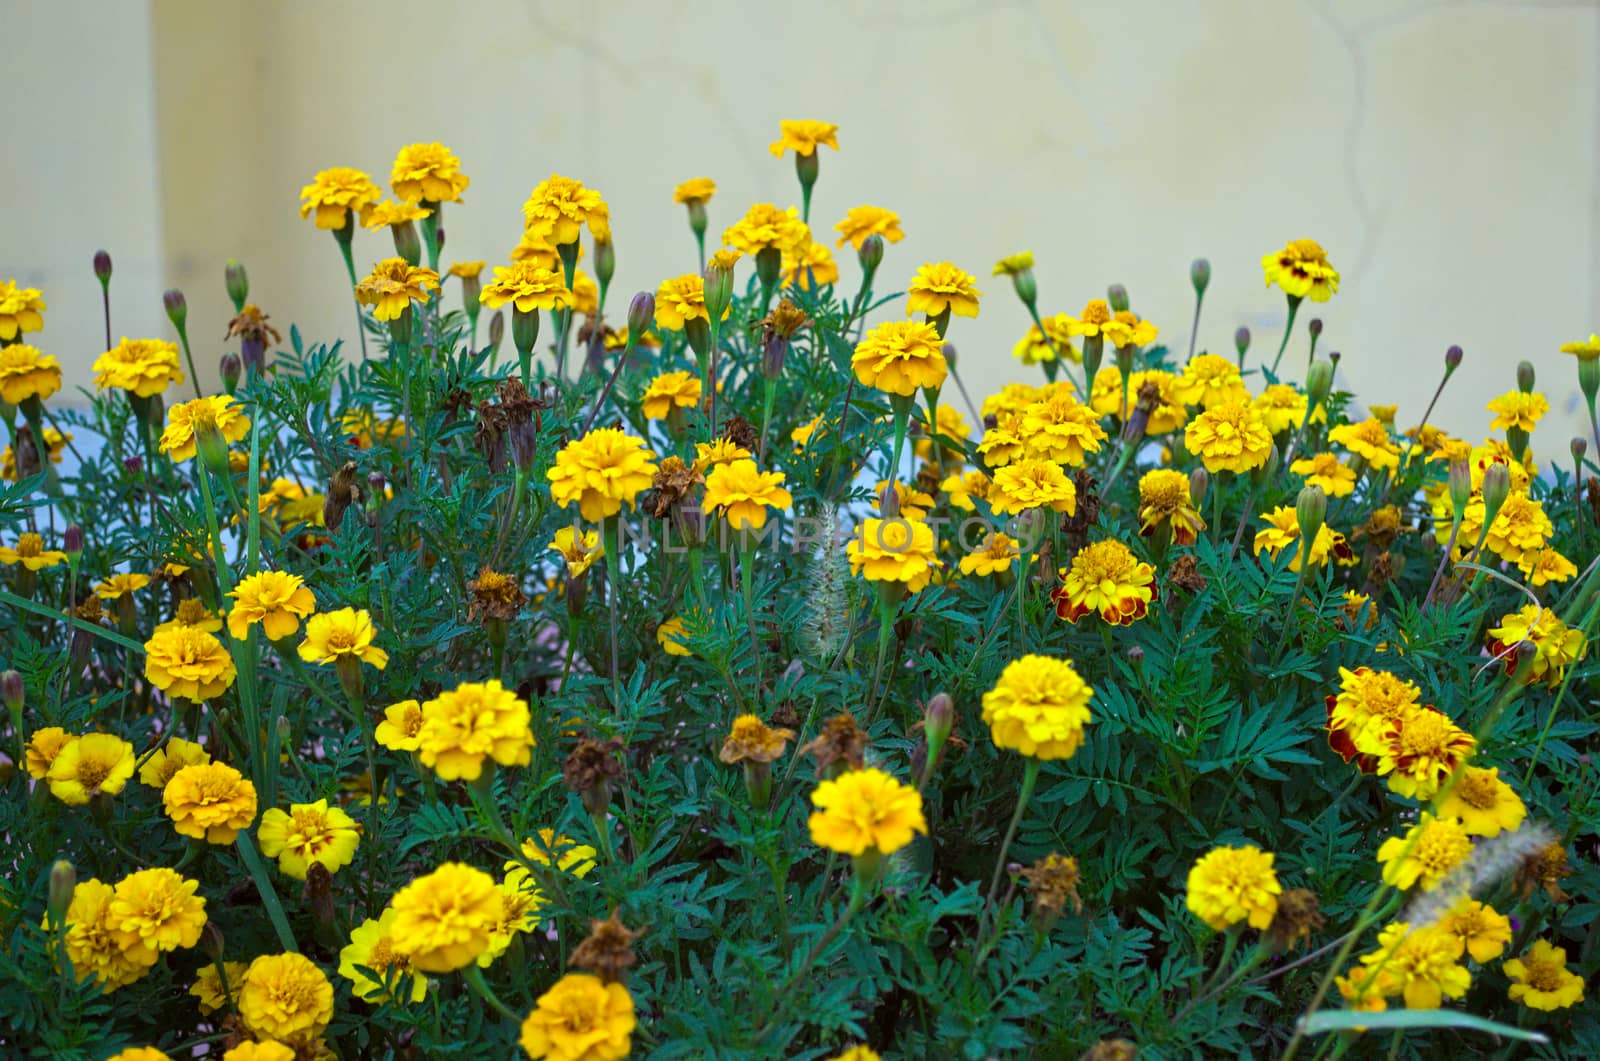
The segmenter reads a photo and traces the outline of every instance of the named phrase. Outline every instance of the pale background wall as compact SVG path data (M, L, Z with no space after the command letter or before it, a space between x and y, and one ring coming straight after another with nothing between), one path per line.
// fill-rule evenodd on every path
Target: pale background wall
M169 335L158 297L165 285L187 289L198 356L214 364L227 312L220 271L230 255L249 265L253 301L317 339L352 331L342 267L331 237L297 217L297 191L319 167L356 164L383 182L396 148L411 140L444 140L473 179L464 205L446 213L447 257L503 259L520 233L520 205L535 182L556 170L602 189L613 208L619 300L692 266L693 245L670 188L687 176L714 176L713 234L757 200L797 202L792 163L766 154L780 117L814 117L839 122L841 153L826 152L812 213L820 231L861 201L898 209L909 237L889 253L883 277L902 284L920 262L945 257L980 275L987 297L981 319L953 326L968 381L981 390L1035 374L1008 357L1026 319L1003 280L986 277L994 258L1024 247L1036 251L1043 311L1074 310L1116 280L1174 344L1187 342L1190 258L1205 253L1215 265L1201 345L1223 350L1240 322L1272 349L1284 303L1261 286L1259 256L1298 235L1319 238L1345 276L1340 295L1323 307L1326 348L1344 351L1343 382L1375 400L1399 401L1403 424L1421 415L1448 343L1462 343L1469 357L1442 405L1446 425L1482 437L1485 400L1511 386L1515 361L1533 359L1557 412L1534 439L1543 456L1562 456L1578 421L1572 364L1555 347L1600 327L1600 11L1593 2L1123 0L1055 2L646 0L324 3L305 0L0 0L14 99L0 169L0 273L43 288L51 305L40 341L80 383L103 346L90 255L103 245L115 255L114 308L117 333ZM360 234L358 263L390 253L388 237Z

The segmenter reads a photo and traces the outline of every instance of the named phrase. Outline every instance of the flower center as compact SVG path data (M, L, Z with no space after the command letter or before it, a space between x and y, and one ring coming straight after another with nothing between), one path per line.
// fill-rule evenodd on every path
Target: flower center
M1539 991L1544 992L1553 992L1559 989L1561 982L1561 968L1550 963L1528 963L1528 983Z
M1456 793L1465 803L1477 809L1484 810L1492 809L1497 803L1497 787L1492 778L1485 774L1470 774L1459 783Z
M96 790L109 776L111 769L111 764L92 758L85 758L80 761L77 771L77 780L88 790Z
M1441 757L1447 753L1453 736L1453 726L1438 712L1424 709L1406 720L1400 733L1402 750L1408 755Z

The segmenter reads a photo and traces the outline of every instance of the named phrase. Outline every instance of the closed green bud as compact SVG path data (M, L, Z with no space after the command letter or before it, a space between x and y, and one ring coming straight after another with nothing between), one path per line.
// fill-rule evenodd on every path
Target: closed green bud
M186 300L182 291L178 289L168 289L162 296L163 305L168 316L172 323L181 330L186 320L187 312Z
M1242 361L1249 348L1252 336L1249 327L1241 326L1234 332L1234 341L1238 358Z
M512 323L512 334L514 347L520 354L531 354L537 341L539 330L539 314L537 309L524 311L513 306Z
M1535 385L1535 370L1531 362L1524 360L1518 363L1516 371L1516 379L1519 390L1524 393L1531 393Z
M655 310L655 296L648 291L637 293L630 302L627 317L630 341L636 344L653 323Z
M1510 477L1508 468L1503 464L1498 462L1491 465L1485 470L1482 481L1482 494L1485 507L1484 526L1491 526L1509 494L1510 486Z
M1197 295L1202 296L1209 285L1211 277L1211 265L1208 259L1198 258L1191 263L1190 272L1191 283Z
M1448 471L1447 482L1448 493L1457 519L1461 516L1470 500L1472 491L1471 467L1469 461L1464 458L1450 460Z
M782 264L782 253L777 247L764 247L755 254L755 266L757 275L764 287L776 287L781 274ZM707 303L708 311L710 308L709 297Z
M1575 462L1580 465L1583 461L1587 450L1587 442L1584 438L1578 437L1574 437L1570 443L1570 450Z
M936 766L942 753L942 749L952 732L955 720L955 711L952 698L946 693L940 691L927 703L924 714L924 733L928 750L928 761L932 766Z
M421 240L412 221L406 221L399 224L390 226L397 255L414 267L420 263L422 252Z
M240 357L232 351L227 351L220 357L219 368L222 383L225 391L230 395L235 392L242 372L242 363Z
M1327 506L1327 495L1321 487L1313 484L1304 486L1298 495L1295 508L1297 522L1302 542L1313 543L1325 522Z
M76 887L77 873L73 863L64 859L56 861L52 866L49 877L47 907L49 923L53 925L59 925L64 921Z
M13 669L9 669L0 674L0 696L9 712L15 717L19 716L24 705L25 691L23 679L19 672Z
M237 312L241 310L248 296L249 284L245 268L238 260L230 259L225 266L224 274L226 291Z
M1190 472L1189 480L1190 497L1194 506L1199 507L1204 500L1209 487L1209 472L1201 465Z
M609 285L614 274L616 262L613 242L608 239L603 241L597 240L595 244L595 265L596 277L600 285L605 286Z
M884 241L881 235L874 233L864 239L858 251L858 259L863 270L870 274L875 272L881 263L883 258L885 247Z
M1011 277L1014 289L1021 301L1030 308L1035 304L1037 296L1037 283L1031 268L1014 272Z
M496 310L491 317L488 326L489 347L497 351L504 339L505 319L503 310Z
M698 236L703 236L708 226L708 217L704 201L696 199L688 204L688 214L690 226L693 233Z
M1130 310L1130 302L1128 293L1123 284L1113 284L1108 287L1107 295L1110 306L1114 312L1124 312Z
M1313 363L1308 370L1305 387L1308 401L1308 410L1314 411L1317 407L1323 404L1331 390L1333 379L1333 366L1331 362L1319 360Z
M704 300L708 316L711 320L720 321L731 304L732 296L732 272L717 265L709 265L704 272ZM775 276L770 282L762 268L763 256L770 251L781 268L781 253L774 248L767 248L757 254L757 269L762 278L763 283L775 282Z
M108 285L111 278L113 269L111 257L108 252L102 249L95 252L93 259L93 266L94 274L103 286Z

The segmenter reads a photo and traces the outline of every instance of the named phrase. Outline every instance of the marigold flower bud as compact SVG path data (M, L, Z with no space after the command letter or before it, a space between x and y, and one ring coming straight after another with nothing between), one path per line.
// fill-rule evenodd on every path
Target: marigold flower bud
M1191 263L1190 272L1190 281L1198 297L1203 295L1209 285L1211 277L1211 265L1208 259L1198 258Z
M63 532L63 551L67 553L70 560L75 562L83 551L83 533L81 527L76 524L69 524Z
M697 236L703 236L708 226L708 217L704 200L693 200L688 205L688 213L691 230Z
M1190 498L1193 504L1197 509L1203 502L1209 486L1209 472L1201 465L1190 472L1189 479Z
M162 299L165 310L172 323L181 329L186 320L187 308L185 296L181 290L174 288L164 292Z
M1242 360L1249 348L1252 336L1249 327L1241 326L1234 332L1234 343L1238 357Z
M896 481L892 479L886 483L879 496L879 505L882 519L886 521L898 519L900 512L900 499Z
M1130 308L1129 294L1123 284L1113 284L1108 287L1107 299L1114 312L1127 312Z
M1570 443L1570 449L1575 461L1581 465L1587 451L1587 441L1581 437L1574 437Z
M596 241L595 248L595 266L596 278L601 286L609 286L616 267L614 245L610 239L602 241Z
M1535 370L1531 362L1524 360L1518 363L1516 370L1516 378L1518 389L1524 393L1531 393L1535 385Z
M1321 318L1312 318L1308 323L1308 331L1313 339L1319 338L1323 332L1324 328L1324 323Z
M764 247L755 254L755 264L757 276L765 287L775 287L780 277L782 266L782 251L776 247ZM717 313L713 309L708 290L706 303L708 312ZM727 303L721 303L725 309Z
M491 349L498 349L504 339L505 321L503 310L496 310L489 320L488 331L489 345Z
M414 224L410 220L390 226L397 255L414 267L420 264L422 253L421 241Z
M369 526L375 525L377 517L385 498L386 486L386 481L382 472L374 470L367 475L367 483L368 489L364 499L364 509Z
M1580 389L1591 406L1595 401L1597 393L1600 393L1600 359L1592 358L1580 358L1578 362L1578 373Z
M1445 354L1445 363L1447 372L1452 372L1461 364L1464 354L1462 348L1458 345L1453 344L1447 350Z
M1035 304L1037 296L1037 283L1031 268L1017 271L1011 277L1014 289L1021 301L1030 308Z
M1481 489L1485 507L1484 526L1491 526L1509 494L1510 486L1510 472L1504 464L1496 463L1490 465L1483 474Z
M1305 386L1309 410L1314 410L1325 401L1331 390L1333 379L1333 365L1331 361L1315 361L1308 369ZM1329 357L1337 357L1336 353Z
M797 176L803 190L809 190L816 182L819 174L820 164L820 152L814 150L809 154L794 153Z
M715 264L706 268L703 275L703 297L708 317L713 320L720 321L723 314L727 311L732 299L732 272ZM769 284L776 281L776 272L770 281L765 272L762 272L762 261L758 253L757 268L762 277L763 283ZM766 248L773 251L781 266L781 253L772 248Z
M200 942L200 947L213 962L221 961L225 950L225 937L214 921L208 920L202 929Z
M858 260L863 270L870 275L876 271L882 261L885 247L884 241L881 235L874 233L864 239L858 251Z
M537 309L525 311L513 307L512 322L513 345L520 354L531 354L539 335L539 314Z
M1464 458L1450 460L1447 482L1449 495L1457 520L1461 516L1470 500L1472 489L1470 463Z
M653 323L655 311L655 296L647 291L641 291L632 297L627 314L627 323L630 341L635 343Z
M66 860L57 860L51 867L48 888L48 920L51 925L60 925L65 917L77 884L77 873L73 863Z
M224 390L230 395L235 392L242 372L242 362L239 356L231 351L226 351L219 360L219 368Z
M927 745L927 759L930 771L938 766L944 747L953 730L956 715L952 698L947 693L939 692L927 703L924 713L924 734Z
M1302 543L1308 548L1315 540L1325 521L1327 505L1326 493L1321 487L1311 484L1303 487L1298 495L1295 508L1297 522Z
M111 257L107 251L102 249L96 251L93 258L93 272L103 286L108 284L111 278L113 269Z
M19 672L13 669L9 669L0 674L0 699L14 716L19 715L23 707L25 693L23 680Z
M229 259L225 266L224 275L226 291L237 312L241 310L248 296L249 283L245 267L237 260Z

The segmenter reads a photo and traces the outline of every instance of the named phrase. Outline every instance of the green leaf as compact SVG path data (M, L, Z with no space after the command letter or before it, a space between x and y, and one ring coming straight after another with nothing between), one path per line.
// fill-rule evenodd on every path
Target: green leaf
M1480 1031L1509 1038L1539 1043L1549 1043L1548 1037L1539 1032L1493 1021L1458 1011L1438 1010L1393 1010L1381 1012L1364 1012L1349 1010L1326 1010L1317 1012L1303 1022L1305 1032L1312 1035L1335 1031L1347 1031L1361 1028L1375 1030L1401 1030L1419 1028L1453 1028Z

